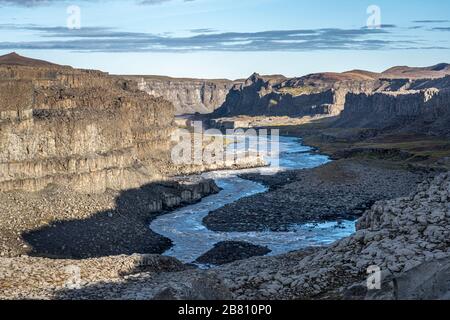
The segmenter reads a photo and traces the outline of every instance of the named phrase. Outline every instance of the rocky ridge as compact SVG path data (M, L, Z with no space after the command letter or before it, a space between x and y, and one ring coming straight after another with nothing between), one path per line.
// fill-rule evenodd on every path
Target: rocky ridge
M227 97L225 103L211 116L218 118L242 115L253 116L287 116L294 117L317 116L338 116L344 107L346 94L350 92L373 92L385 83L374 76L368 73L354 71L354 72L340 74L334 73L312 74L299 78L285 79L281 78L267 79L255 73L242 84L234 86Z
M450 131L449 127L450 119L450 76L438 80L430 81L419 80L417 81L406 81L402 87L398 87L393 91L386 91L371 93L359 93L361 94L350 93L347 95L344 109L339 118L334 126L347 128L352 127L396 130L402 132L424 133L437 136L450 136Z
M247 127L251 120L240 119L235 117L287 117L304 119L306 123L323 118L337 118L334 127L349 128L360 128L395 129L401 127L403 131L408 131L436 135L448 134L449 113L448 102L448 91L450 87L450 69L446 63L424 68L394 67L382 73L374 73L358 70L341 73L325 73L313 74L298 78L286 79L266 79L255 73L242 84L234 86L228 95L224 104L211 115L212 126L238 126L242 124Z
M426 79L441 78L450 75L450 64L445 63L441 63L436 65L428 67L419 67L399 66L391 68L387 70L382 73L382 77L394 79L396 78L401 79Z

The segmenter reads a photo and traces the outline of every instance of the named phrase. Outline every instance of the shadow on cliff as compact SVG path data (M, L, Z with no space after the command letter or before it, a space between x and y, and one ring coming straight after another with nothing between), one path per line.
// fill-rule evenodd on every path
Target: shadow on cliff
M85 259L115 255L146 254L161 254L170 248L172 244L170 240L155 233L148 227L151 221L162 214L168 209L167 200L163 200L163 195L173 200L180 202L182 192L187 190L176 183L168 182L158 182L149 184L137 189L132 189L121 192L115 201L115 209L98 212L87 218L62 221L56 221L47 226L26 233L22 236L32 249L29 255L34 256L61 259ZM187 205L195 200L183 202ZM172 209L178 205L172 204ZM158 206L162 209L157 211Z

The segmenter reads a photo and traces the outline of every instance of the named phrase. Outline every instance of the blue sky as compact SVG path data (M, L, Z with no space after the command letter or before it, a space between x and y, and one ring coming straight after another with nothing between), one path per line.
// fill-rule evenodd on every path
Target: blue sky
M281 73L287 76L298 76L314 72L359 69L381 71L394 65L424 66L450 61L450 2L441 0L371 0L309 0L119 0L74 1L54 0L0 0L0 54L16 51L20 54L78 67L99 69L118 74L158 74L187 77L220 78L243 78L254 72L265 74ZM81 10L80 17L81 29L71 30L67 28L67 7L76 4ZM381 28L367 28L367 9L371 4L380 7Z

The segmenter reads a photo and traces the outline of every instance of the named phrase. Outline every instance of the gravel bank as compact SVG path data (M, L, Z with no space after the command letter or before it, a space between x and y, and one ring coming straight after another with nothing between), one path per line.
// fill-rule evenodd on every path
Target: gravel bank
M230 263L235 261L242 260L257 256L264 256L272 251L266 247L254 245L246 242L240 242L228 241L226 242L222 242L215 245L214 248L197 259L197 263L209 265L222 265Z
M433 287L433 281L447 278L450 268L450 172L421 183L410 196L386 201L379 201L359 219L356 234L337 242L331 246L304 256L293 253L284 257L262 258L227 265L216 271L223 275L226 286L240 299L281 299L342 298L353 299L358 292L356 298L371 298L374 292L367 292L367 271L369 266L377 266L381 272L383 285L381 293L387 291L392 294L383 298L393 299L397 298L434 299L442 298L449 294L450 288L448 280ZM406 275L414 280L417 287L425 290L415 290L412 282L398 281L399 287L395 289L393 285L395 279L400 279ZM429 265L440 266L432 269ZM281 259L287 262L284 266ZM424 277L425 270L429 273Z
M406 196L427 176L423 173L411 172L397 168L386 162L357 160L340 160L312 169L287 172L272 176L246 175L245 178L254 180L264 183L270 187L270 192L245 198L209 214L204 220L204 224L210 229L215 231L240 232L269 230L276 231L287 231L291 225L295 224L344 219L356 219L376 201Z

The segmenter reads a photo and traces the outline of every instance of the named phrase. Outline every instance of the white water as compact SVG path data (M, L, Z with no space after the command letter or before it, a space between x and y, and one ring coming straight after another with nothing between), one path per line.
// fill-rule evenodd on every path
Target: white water
M174 246L164 254L174 257L184 262L189 263L194 261L199 257L213 248L215 244L225 241L245 241L257 245L266 246L273 251L269 255L276 255L312 246L318 246L330 244L355 232L355 221L330 222L318 224L293 225L288 232L216 232L209 230L203 225L202 220L211 212L245 197L266 192L267 188L259 183L239 178L238 174L258 172L266 174L273 171L273 167L255 169L218 171L202 174L206 178L212 178L222 190L220 193L206 197L199 203L184 207L169 214L164 215L153 221L150 227L155 232L172 240ZM328 157L311 153L311 148L303 145L300 139L291 137L280 137L280 170L286 170L301 169L317 167L330 161ZM241 148L238 143L237 149Z

